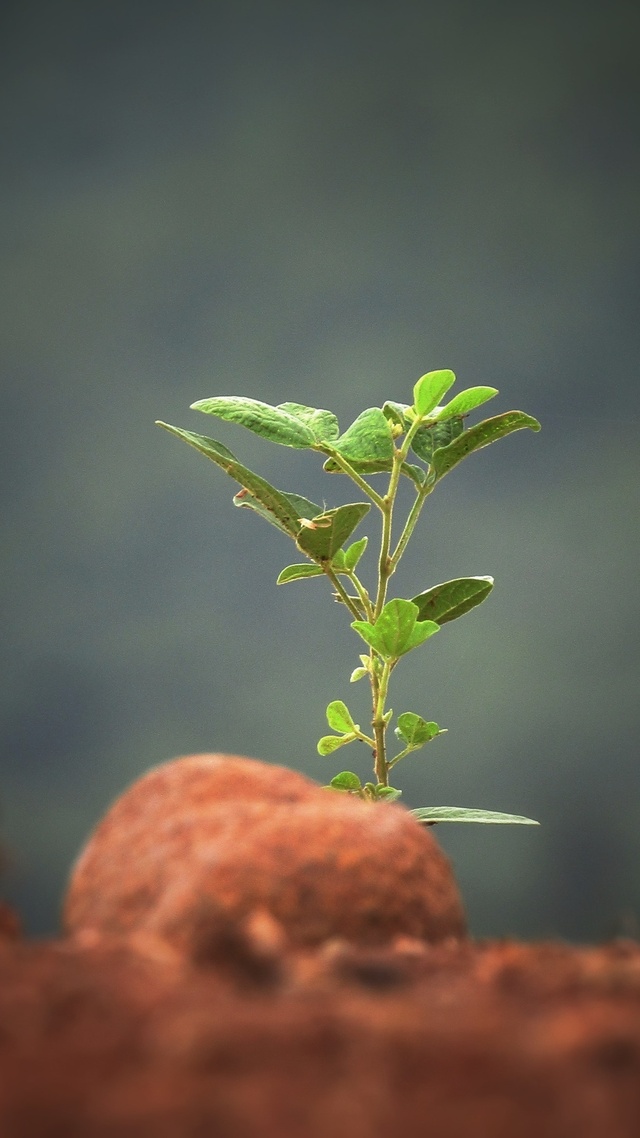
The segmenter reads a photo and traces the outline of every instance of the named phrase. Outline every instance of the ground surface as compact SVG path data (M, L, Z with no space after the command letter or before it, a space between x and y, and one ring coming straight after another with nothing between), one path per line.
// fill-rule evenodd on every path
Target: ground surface
M52 942L28 943L20 939L10 912L0 913L0 1133L3 1138L388 1138L468 1138L529 1138L635 1138L640 1132L640 945L626 940L587 950L552 943L474 942L450 939L434 946L402 936L387 948L355 948L336 938L310 950L286 949L270 919L259 913L245 924L220 923L190 961L155 936L109 937L90 932Z

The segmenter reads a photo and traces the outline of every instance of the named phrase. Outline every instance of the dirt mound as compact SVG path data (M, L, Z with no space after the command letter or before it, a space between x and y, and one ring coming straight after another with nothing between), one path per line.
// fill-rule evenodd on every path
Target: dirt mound
M598 949L575 949L556 944L446 942L435 946L404 938L385 948L365 949L337 940L308 951L282 949L266 934L259 915L242 926L218 926L218 941L197 967L153 937L141 942L83 934L80 938L37 945L6 941L0 953L0 1132L4 1138L203 1138L422 1138L426 1134L455 1138L476 1134L490 1138L636 1138L640 1121L640 947L622 942Z
M461 905L451 870L433 837L396 805L370 805L323 791L301 775L231 756L193 756L150 771L117 801L90 839L72 875L65 911L67 938L38 944L23 942L15 915L0 905L0 1138L425 1138L540 1138L636 1138L640 1131L640 945L624 941L594 950L557 945L466 941Z
M221 914L239 918L264 907L282 925L291 943L311 946L338 934L360 944L381 944L400 933L435 941L465 932L463 910L451 868L432 835L402 807L388 805L382 811L377 805L325 790L296 772L235 756L201 755L176 760L148 772L116 801L90 839L73 872L65 907L65 927L71 931L91 927L112 935L145 929L163 935L187 952L208 923L213 927Z

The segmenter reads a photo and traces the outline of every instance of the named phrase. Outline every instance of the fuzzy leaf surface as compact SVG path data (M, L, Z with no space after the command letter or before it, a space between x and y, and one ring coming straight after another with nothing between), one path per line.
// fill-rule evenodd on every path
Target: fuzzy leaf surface
M325 756L330 754L343 746L353 742L356 738L355 734L352 733L339 736L329 735L322 737L317 744L317 749L319 754Z
M448 419L454 415L464 415L493 398L499 393L496 388L484 386L477 386L458 393L447 405L434 409L433 418L440 420Z
M451 822L485 823L490 824L509 824L540 825L537 821L526 817L500 812L484 810L442 806L421 808L410 811L418 821L426 823Z
M314 516L320 512L320 507L297 495L289 495L277 489L239 462L229 449L213 439L158 421L157 424L195 448L213 461L249 493L245 496L234 498L234 504L251 508L284 532L295 539L300 528L299 521L300 516Z
M344 552L344 568L349 571L354 571L368 544L368 538L365 536L352 544Z
M437 421L430 425L419 428L412 441L411 447L417 456L426 462L431 463L434 451L439 448L446 446L463 433L464 428L462 416L454 416L441 422Z
M490 576L454 579L435 586L412 598L413 603L418 606L418 620L431 619L441 625L463 615L486 599L493 587L494 581Z
M366 621L354 621L351 626L365 641L386 660L395 660L423 642L439 630L439 625L430 620L417 621L418 607L413 602L394 598L385 605L377 621L373 624Z
M275 406L246 397L221 396L200 400L192 404L191 408L240 425L275 443L299 449L311 447L321 442L334 439L339 435L338 421L331 412L308 407L295 403L287 403Z
M361 787L361 780L354 772L348 771L342 771L331 779L330 784L331 788L344 791L358 791Z
M269 506L259 499L250 495L246 495L241 492L233 497L233 504L238 507L250 509L268 521L282 529L291 536L295 537L300 528L299 518L310 519L318 514L320 507L299 495L292 493L281 492L282 496L286 499L289 505L291 515L294 520L294 529L285 528L274 515Z
M311 430L317 443L334 440L338 438L340 431L337 417L329 411L309 407L292 402L286 402L277 406L275 410L284 410L298 419Z
M285 567L278 576L276 583L279 585L293 581L323 575L322 569L317 564L304 563L299 564L293 564Z
M440 479L469 454L490 444L520 429L529 428L535 431L540 431L540 423L533 417L520 411L511 411L483 421L465 431L456 439L444 447L433 451L432 466L437 478Z
M402 791L396 788L380 784L375 787L375 797L380 800L391 802L395 801L401 797Z
M396 425L401 427L403 431L406 431L410 425L407 417L407 413L410 409L409 405L392 401L386 401L383 405L382 410L385 417L392 425Z
M393 459L394 447L390 424L380 408L368 408L360 414L343 435L331 443L331 447L349 462L359 472L373 472L384 471ZM330 457L325 464L325 469L330 472L340 471L340 466Z
M448 368L427 373L421 377L414 386L413 392L414 400L414 406L417 416L427 416L439 403L444 394L455 384L455 374Z
M370 503L353 503L328 511L323 514L319 512L314 518L317 528L313 529L302 527L297 536L298 547L318 562L330 562L370 509Z
M362 790L362 784L358 775L354 774L353 770L340 770L339 775L334 775L326 789L329 790L341 790L347 793Z
M426 473L423 468L416 465L405 462L401 463L401 473L412 480L419 489L424 484L426 477Z
M441 732L437 722L427 721L415 713L407 712L399 715L395 735L409 746L415 748L421 747L434 738Z
M326 716L328 724L333 730L347 733L355 731L355 724L349 711L343 701L337 700L331 702L327 707L326 712Z

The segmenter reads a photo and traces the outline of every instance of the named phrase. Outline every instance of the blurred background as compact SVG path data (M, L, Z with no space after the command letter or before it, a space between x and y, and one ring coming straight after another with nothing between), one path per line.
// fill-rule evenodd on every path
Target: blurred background
M405 803L477 806L532 815L541 828L440 826L436 833L455 864L475 934L591 940L640 933L640 854L638 738L638 236L639 8L633 3L322 0L4 2L1 18L3 255L2 260L2 564L0 833L9 858L2 885L34 935L55 930L66 876L85 836L112 799L147 767L179 754L219 749L292 765L323 781L347 766L368 775L368 755L354 747L322 760L315 750L328 700L342 698L365 719L368 691L347 681L361 646L323 579L274 587L279 570L297 557L287 538L230 502L236 487L217 467L153 425L156 417L218 438L276 485L330 505L354 499L346 479L322 473L320 457L283 448L188 409L198 397L240 393L272 403L293 400L335 410L344 429L364 407L409 398L414 381L429 369L452 367L462 387L489 383L502 391L486 414L519 408L542 420L542 433L521 432L470 458L438 489L394 584L407 597L449 576L493 574L497 585L485 605L445 630L397 671L392 705L434 718L450 732L398 768Z

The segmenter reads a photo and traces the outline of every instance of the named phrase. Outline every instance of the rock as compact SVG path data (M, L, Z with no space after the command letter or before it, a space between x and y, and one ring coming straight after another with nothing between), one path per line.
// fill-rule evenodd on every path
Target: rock
M202 946L221 922L245 922L256 910L272 916L293 946L312 946L338 935L355 944L377 946L400 936L436 941L465 934L464 915L450 865L430 832L418 824L402 806L369 802L328 792L298 772L237 756L199 755L178 759L148 771L115 802L90 838L73 871L64 908L64 926L69 933L93 927L112 936L146 931L166 938L192 958L202 955Z

